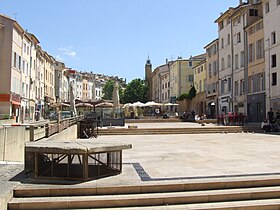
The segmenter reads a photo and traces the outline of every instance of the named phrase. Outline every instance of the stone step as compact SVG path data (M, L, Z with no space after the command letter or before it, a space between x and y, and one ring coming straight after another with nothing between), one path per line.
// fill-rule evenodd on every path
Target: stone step
M159 193L126 194L120 195L84 196L75 196L53 197L41 197L19 198L14 198L9 202L8 207L10 209L54 209L97 208L129 207L150 206L185 204L196 204L216 202L241 201L252 200L256 200L261 203L263 199L275 199L280 198L280 186L275 186L273 187L243 188L235 189L210 190L198 191L173 192Z
M130 129L122 128L104 129L100 129L99 132L100 135L133 135L162 134L189 134L210 133L226 133L247 132L262 132L262 130L256 127L251 127L233 126L229 126L227 127L204 127L184 128L160 128L148 129L142 128Z
M45 186L37 185L21 185L17 186L14 190L14 197L38 197L45 196L49 197L60 196L74 196L97 195L106 195L129 194L154 193L177 192L205 190L233 189L244 188L269 187L280 186L280 178L271 178L255 177L257 178L230 180L223 180L199 182L177 183L173 183L165 184L161 183L155 184L136 185L114 186L105 186L90 187L89 185L85 186L59 185L43 185Z
M238 201L224 202L220 202L206 203L198 204L176 205L152 206L153 207L147 206L149 207L130 207L114 208L114 210L122 210L126 209L133 210L138 210L142 209L147 210L168 210L172 209L173 210L177 209L196 210L234 210L278 210L280 207L280 199L264 199L262 200ZM96 208L96 210L98 210L101 208Z

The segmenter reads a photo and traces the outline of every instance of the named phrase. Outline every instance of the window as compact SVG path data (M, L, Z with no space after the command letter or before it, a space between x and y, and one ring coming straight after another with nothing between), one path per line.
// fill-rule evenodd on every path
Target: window
M221 61L221 69L223 70L225 67L224 58L222 58Z
M237 54L235 54L235 69L238 69L239 67L239 62L238 64L239 60L239 55Z
M232 91L232 83L231 78L228 78L228 82L227 80L228 84L228 91Z
M272 61L271 66L272 68L277 66L276 55L277 54L275 54L271 56L271 63Z
M269 2L265 3L265 13L268 13L270 11Z
M223 79L221 82L221 93L223 94L225 91L225 81Z
M238 94L239 86L238 81L235 81L235 90L234 95L237 96Z
M258 16L258 10L256 9L250 9L249 11L249 15L252 16Z
M244 90L245 86L244 80L240 80L240 95L243 95L244 94Z
M207 50L208 57L211 57L212 56L211 51L211 49L209 47Z
M277 44L276 43L276 32L275 31L271 33L271 45Z
M260 76L260 81L261 85L260 83L261 87L261 91L264 91L265 89L265 82L264 75L263 72Z
M256 44L256 58L259 59L264 58L264 39L261 39L257 41Z
M223 50L224 46L224 39L222 37L221 42L221 47Z
M22 68L23 66L22 71L24 74L25 72L25 60L22 61Z
M253 43L254 44L250 44L249 47L249 62L254 62L255 60L255 44Z
M219 24L219 28L221 31L224 27L224 22L222 20Z
M213 74L216 75L217 73L217 61L213 61Z
M227 39L227 45L230 45L230 34L228 34Z
M192 67L192 61L189 61L189 67Z
M241 41L241 35L240 31L237 35L237 43L240 43Z
M26 53L26 43L24 43L24 53Z
M249 93L254 93L254 79L252 75L251 78L250 76L248 81L249 83Z
M277 2L276 3L278 7L280 4L280 0L276 0Z
M231 67L231 56L229 54L227 57L228 61L228 65L226 66Z
M17 63L17 56L16 52L14 52L13 61L13 67L17 68L16 67Z
M21 61L21 56L18 56L18 69L21 70L21 64L22 66Z
M245 65L245 55L243 50L240 54L240 67L244 67Z
M276 73L272 73L272 86L276 86L277 84L277 73L275 72Z
M189 82L193 82L194 80L194 76L193 75L189 75Z
M211 63L209 63L208 74L209 72L209 77L213 76L212 75L212 67Z
M203 66L201 66L201 72L203 72Z

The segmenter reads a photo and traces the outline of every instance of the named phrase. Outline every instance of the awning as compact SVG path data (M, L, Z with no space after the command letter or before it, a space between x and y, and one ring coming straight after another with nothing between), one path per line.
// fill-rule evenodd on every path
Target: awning
M20 102L12 101L11 103L14 105L21 106L21 103Z

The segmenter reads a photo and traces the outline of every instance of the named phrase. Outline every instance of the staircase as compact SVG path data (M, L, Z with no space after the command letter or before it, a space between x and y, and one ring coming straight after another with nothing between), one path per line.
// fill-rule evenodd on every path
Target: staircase
M259 179L259 178L253 179L245 180L219 181L206 182L167 184L152 184L123 186L93 187L89 184L85 187L78 187L73 185L61 186L54 185L46 187L37 185L27 186L21 185L14 189L14 197L8 204L8 209L12 210L19 209L90 209L94 208L145 209L237 209L241 210L253 209L263 210L270 209L280 209L280 179L274 178Z
M174 134L192 134L213 133L225 133L256 132L254 133L260 132L264 132L257 126L210 126L212 127L206 126L202 126L201 127L197 127L175 128L131 128L133 129L126 128L122 128L100 129L99 131L99 135L155 135Z

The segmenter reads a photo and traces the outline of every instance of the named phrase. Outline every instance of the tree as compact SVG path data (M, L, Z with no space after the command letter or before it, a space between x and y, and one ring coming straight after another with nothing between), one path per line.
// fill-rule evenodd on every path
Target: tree
M131 103L139 101L144 103L148 101L147 95L148 89L147 84L146 86L145 81L138 78L133 80L129 83L128 82L126 89L124 90L123 97L123 103Z
M112 100L113 91L114 87L114 81L112 80L108 80L105 85L103 89L104 96L102 98L106 100Z
M184 93L177 98L178 101L183 101L181 100L187 99L192 100L192 97L193 99L196 95L196 90L194 86L192 86L189 92L190 93Z
M196 96L196 90L194 86L193 85L189 92L189 98L190 100Z
M115 82L114 80L108 80L105 85L103 89L104 95L102 98L102 99L107 100L112 100L113 98L113 93ZM119 93L120 103L123 103L123 89L120 84L119 87Z

